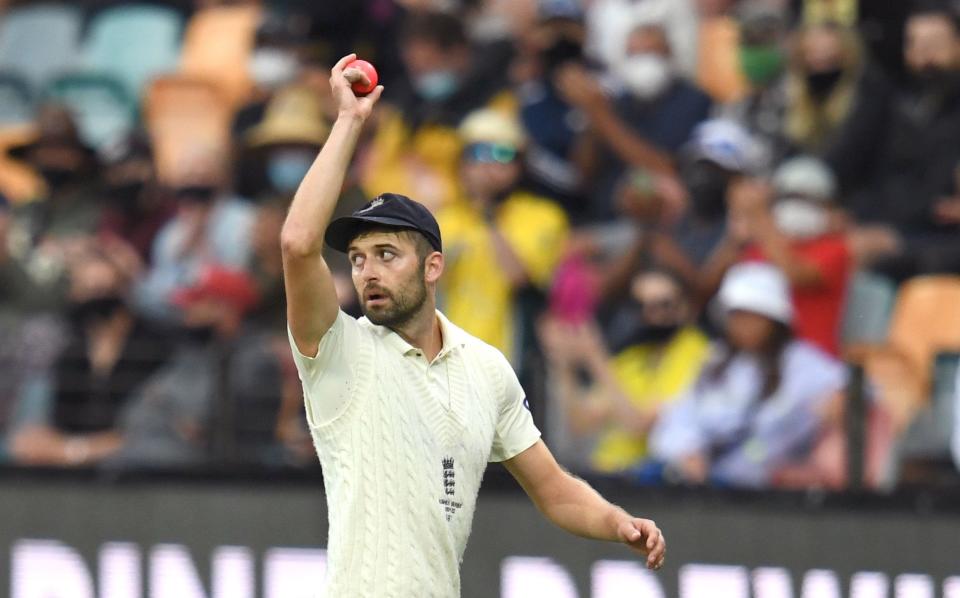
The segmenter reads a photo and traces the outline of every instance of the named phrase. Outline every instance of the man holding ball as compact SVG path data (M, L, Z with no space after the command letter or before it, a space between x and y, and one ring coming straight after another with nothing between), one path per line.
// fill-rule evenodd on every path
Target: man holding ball
M291 347L304 388L306 414L323 472L330 519L326 597L457 597L460 593L459 565L467 542L482 476L488 462L503 462L543 514L556 525L578 536L623 543L645 557L648 568L660 569L665 556L665 540L653 521L634 517L602 498L587 484L562 469L545 446L525 404L524 393L506 359L498 351L464 332L436 310L435 291L445 263L437 220L419 203L400 195L382 194L348 217L329 222L362 127L384 89L380 85L360 97L350 87L369 88L371 76L348 64L356 58L349 54L332 67L330 84L339 115L323 148L296 193L281 234ZM357 321L339 310L331 274L322 257L323 242L349 256L353 280L365 317Z

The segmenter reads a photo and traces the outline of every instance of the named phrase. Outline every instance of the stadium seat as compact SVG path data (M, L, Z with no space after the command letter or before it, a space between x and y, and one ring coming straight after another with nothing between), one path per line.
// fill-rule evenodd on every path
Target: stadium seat
M252 5L229 5L212 7L199 12L189 21L184 37L181 65L181 72L187 76L209 79L219 86L227 99L235 106L247 98L251 89L251 82L247 66L254 43L256 30L260 20L260 6Z
M893 282L882 276L860 270L853 276L848 293L842 321L841 339L844 347L862 343L881 343L886 337L896 294L896 288Z
M97 14L92 20L84 47L84 64L87 68L108 73L116 77L124 84L129 95L134 98L140 98L145 84L156 75L175 71L177 67L183 23L180 14L172 8L146 4L133 4L114 7Z
M36 92L45 81L76 64L82 24L82 14L78 9L65 3L40 3L11 8L0 20L0 68L15 71L25 77Z
M871 383L875 386L878 396L890 412L896 431L903 431L919 410L927 404L931 390L936 356L942 352L960 351L960 280L960 276L920 276L904 284L896 300L886 341L882 344L868 347L855 358L863 363Z
M128 94L127 89L121 81L108 75L92 73L77 73L62 76L52 81L45 90L44 99L53 100L68 107L73 115L83 141L94 148L99 148L126 135L135 126L136 104Z
M13 72L0 72L0 127L29 123L33 118L34 114L33 97L29 84L23 77Z
M19 161L13 159L8 156L8 149L28 142L36 137L37 133L35 125L30 124L0 128L0 192L16 203L24 202L34 199L40 195L44 188L43 182L31 168Z
M956 386L958 366L960 362L960 353L941 353L936 356L930 404L920 412L910 425L897 445L895 455L897 480L903 482L917 482L932 481L931 477L945 472L956 476L956 469L951 457L951 442L953 438L956 412Z
M181 76L169 76L157 79L149 86L144 104L144 117L147 130L153 143L158 176L163 182L176 182L184 167L184 160L198 152L203 153L214 147L226 155L230 146L230 128L232 109L217 86L208 80Z

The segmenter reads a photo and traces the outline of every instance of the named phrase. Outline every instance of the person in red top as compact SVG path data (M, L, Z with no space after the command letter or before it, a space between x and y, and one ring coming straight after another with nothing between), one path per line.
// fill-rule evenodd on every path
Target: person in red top
M728 225L725 239L717 248L705 267L704 282L709 289L733 263L744 261L768 261L780 268L789 279L796 313L794 327L796 335L813 343L831 355L839 355L839 334L844 304L852 269L852 257L846 238L841 229L839 213L832 200L836 191L835 179L827 167L815 158L800 156L786 161L775 172L772 184L744 177L733 185L728 196Z

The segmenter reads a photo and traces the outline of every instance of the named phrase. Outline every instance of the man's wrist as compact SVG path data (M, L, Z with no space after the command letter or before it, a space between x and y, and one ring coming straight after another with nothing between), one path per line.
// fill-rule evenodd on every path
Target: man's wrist
M611 541L618 542L622 541L619 530L622 524L631 520L632 516L620 507L611 503L609 512L607 515L607 527L609 535L608 537Z

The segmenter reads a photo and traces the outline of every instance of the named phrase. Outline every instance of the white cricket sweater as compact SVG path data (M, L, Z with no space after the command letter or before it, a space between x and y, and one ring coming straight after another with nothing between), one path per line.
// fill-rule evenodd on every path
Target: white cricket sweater
M459 567L471 527L478 491L487 462L507 460L534 445L540 436L525 405L524 393L509 363L498 351L453 325L438 311L444 346L432 363L392 330L341 313L323 338L315 358L300 354L291 336L290 341L304 390L307 418L323 471L329 515L328 570L322 595L331 598L396 598L459 597L460 591Z

